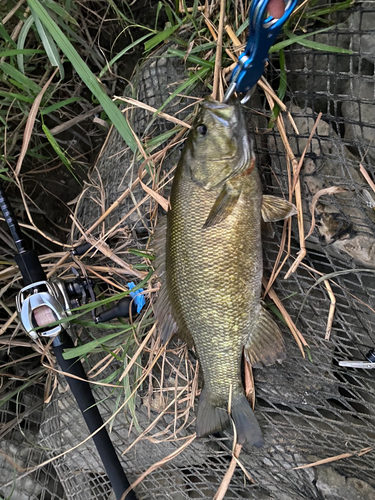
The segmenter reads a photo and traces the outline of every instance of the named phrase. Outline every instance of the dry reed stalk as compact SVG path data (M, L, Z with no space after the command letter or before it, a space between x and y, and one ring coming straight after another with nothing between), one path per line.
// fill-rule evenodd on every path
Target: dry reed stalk
M245 45L241 44L241 43L235 34L235 33L230 25L225 25L225 30L227 34L233 43L234 47L233 46L234 53L236 54L237 58L243 50Z
M25 129L23 135L23 140L21 149L14 172L14 174L17 178L19 176L21 168L23 161L28 149L34 126L38 110L43 96L47 90L57 72L59 71L57 67L35 99L31 107L28 117Z
M185 13L185 9L184 7L183 0L180 0L179 3L179 13ZM205 6L202 6L198 5L197 7L197 11L203 11L205 10ZM194 8L192 7L187 7L186 10L189 14L190 13L194 12Z
M120 383L124 378L127 375L134 364L136 359L140 355L143 350L144 346L146 345L148 341L154 333L156 328L156 324L154 324L143 340L141 344L139 346L137 350L134 354L132 359L129 363L124 371L121 375L119 379Z
M134 440L122 454L122 455L126 455L130 450L134 446L141 440L154 428L157 423L167 412L172 405L174 405L176 400L178 400L181 395L186 391L186 387L184 387L179 393L176 398L173 399L159 414L143 432Z
M115 359L113 355L114 354L117 355L122 351L122 347L119 347L113 351L113 354L112 353L109 354L97 362L90 370L86 372L86 374L88 378L92 378L96 377L113 362L114 358Z
M360 171L366 180L373 191L375 192L375 185L373 181L361 163L360 166Z
M64 131L69 129L74 126L90 117L91 116L100 113L103 109L104 108L100 105L94 108L79 115L49 130L52 135L56 135Z
M322 112L320 112L314 124L307 142L301 156L299 161L298 164L294 178L292 188L292 193L294 192L300 173L307 150L311 142L319 123L322 116Z
M85 233L78 222L71 214L70 217L76 226L83 235L87 242L90 243L92 247L94 247L101 252L104 256L108 258L127 271L129 275L135 276L141 279L145 277L148 274L145 272L136 270L134 267L124 261L114 253L106 243L98 240L91 236L88 236L86 231Z
M155 113L159 110L142 102L132 98L115 96L114 95L113 100L117 100L121 101L126 102L140 108L144 109L153 113ZM173 116L163 112L158 112L158 116L183 127L189 129L191 128L191 125Z
M325 340L329 340L332 328L333 321L336 304L336 300L335 295L334 295L330 284L328 280L325 280L324 283L328 293L330 300L330 305L328 318L327 323L325 336Z
M244 360L244 378L245 394L253 409L254 409L255 405L255 388L253 374L252 367L250 363L249 364L245 358Z
M17 312L16 310L13 314L0 329L0 335L2 335L14 321L17 317Z
M303 346L309 347L301 332L298 330L290 316L287 312L281 301L278 297L275 291L271 287L268 292L269 297L271 298L279 310L282 315L298 345L303 357L305 357ZM267 281L264 277L262 280L263 287L266 288L267 286Z
M229 466L227 471L225 474L221 484L214 497L213 500L221 500L224 498L234 473L236 467L238 463L238 458L241 452L242 445L236 443L235 449L232 455L232 459Z
M4 25L11 19L16 12L21 6L25 1L26 0L19 0L19 1L6 15L1 21L1 24Z
M220 7L219 30L218 28L217 45L215 62L214 75L212 97L218 101L222 101L224 95L221 78L221 68L222 56L223 42L224 20L226 0L221 0Z
M325 464L351 457L355 456L359 457L364 455L374 450L373 449L372 447L362 448L361 450L342 454L324 459L308 464L301 466L293 468L293 470L303 469L311 467Z

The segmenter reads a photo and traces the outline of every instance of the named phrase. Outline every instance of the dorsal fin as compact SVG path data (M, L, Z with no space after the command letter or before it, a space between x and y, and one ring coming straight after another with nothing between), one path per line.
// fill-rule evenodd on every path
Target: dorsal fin
M161 340L163 344L166 344L177 331L177 326L172 314L172 309L168 295L166 284L166 244L167 222L167 218L165 215L159 222L154 232L153 241L156 256L155 263L155 270L161 281L161 288L154 306L155 318L158 324L157 328L160 333Z

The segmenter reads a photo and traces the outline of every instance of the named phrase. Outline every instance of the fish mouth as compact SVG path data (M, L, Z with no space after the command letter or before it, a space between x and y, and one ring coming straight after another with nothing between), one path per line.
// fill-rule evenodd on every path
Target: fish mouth
M237 103L232 100L228 103L220 102L215 100L209 96L209 97L204 100L202 107L204 111L209 113L215 119L222 123L225 126L230 126L233 119L237 114Z
M214 99L210 96L203 101L203 107L207 109L213 110L220 109L220 110L224 109L233 108L234 106L234 101L232 100L228 101L228 103L224 102L220 102Z

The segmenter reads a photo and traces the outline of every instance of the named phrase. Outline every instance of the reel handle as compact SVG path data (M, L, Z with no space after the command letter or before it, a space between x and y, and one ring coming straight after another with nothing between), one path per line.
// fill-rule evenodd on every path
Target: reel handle
M137 309L134 299L133 301L131 296L127 296L120 300L118 302L115 306L110 309L104 311L98 315L95 319L95 323L100 323L109 321L113 319L122 317L123 318L128 318L130 315L130 307L132 315L134 315L137 313Z

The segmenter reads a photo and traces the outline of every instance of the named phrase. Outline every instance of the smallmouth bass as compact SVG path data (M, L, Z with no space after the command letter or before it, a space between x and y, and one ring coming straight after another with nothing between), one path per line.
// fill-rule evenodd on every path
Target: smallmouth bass
M284 219L296 213L294 205L282 199L262 194L262 188L241 105L235 100L223 104L208 97L203 103L190 132L176 170L171 193L171 208L167 215L167 221L157 229L155 248L157 256L157 270L162 282L161 291L154 307L163 343L167 342L175 333L194 344L202 368L204 384L198 404L196 427L198 437L216 432L229 425L228 402L231 416L235 424L239 443L263 446L262 432L245 395L241 377L241 365L243 352L252 366L266 366L285 359L284 342L280 331L270 314L261 306L261 281L263 272L261 232L261 219L268 222Z

